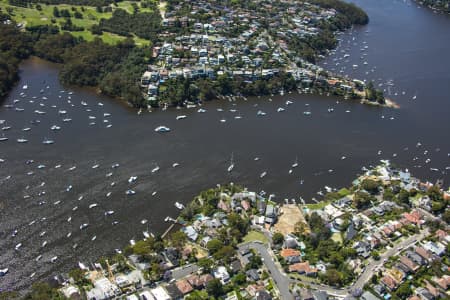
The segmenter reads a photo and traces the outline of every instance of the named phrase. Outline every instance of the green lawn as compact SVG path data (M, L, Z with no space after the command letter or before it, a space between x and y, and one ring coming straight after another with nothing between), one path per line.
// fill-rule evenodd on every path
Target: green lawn
M321 202L308 204L305 205L308 209L313 210L318 210L322 209L327 205L331 203L330 201L319 201Z
M73 35L78 37L81 36L88 41L92 41L95 37L89 30L92 25L99 23L102 18L108 19L112 17L112 12L98 13L95 7L83 6L84 10L82 12L82 6L72 5L49 5L41 4L42 10L38 11L34 5L33 8L27 8L12 6L8 4L8 0L0 0L0 7L3 12L12 11L13 18L16 22L25 24L26 26L30 26L51 24L59 26L66 20L62 17L56 19L53 15L54 6L57 6L59 10L65 9L69 10L72 15L71 20L73 24L79 27L82 27L86 30L78 32L69 32ZM114 44L126 38L125 37L110 33L105 32L100 37L105 43ZM118 7L127 10L129 13L133 13L132 1L118 2ZM134 36L135 43L138 45L150 45L149 41ZM73 17L72 7L74 7L83 15L83 19L77 19ZM140 8L140 12L150 12L151 8Z
M335 242L342 244L343 242L342 236L341 233L337 232L335 233L333 233L331 237L331 239Z
M268 239L265 236L265 235L260 232L256 231L251 231L243 238L244 242L260 241L264 243L268 243Z

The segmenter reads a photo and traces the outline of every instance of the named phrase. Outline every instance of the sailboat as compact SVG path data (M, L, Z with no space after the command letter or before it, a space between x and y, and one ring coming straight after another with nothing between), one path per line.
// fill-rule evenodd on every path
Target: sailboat
M292 165L292 168L296 168L298 165L298 157L296 157L295 161Z
M227 170L229 172L231 172L233 170L234 166L234 163L233 154L232 152L231 157L230 164Z

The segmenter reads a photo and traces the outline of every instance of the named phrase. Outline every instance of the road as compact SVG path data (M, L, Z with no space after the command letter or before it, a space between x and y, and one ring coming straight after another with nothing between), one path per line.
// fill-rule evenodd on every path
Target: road
M411 236L400 242L380 255L380 259L378 260L369 259L368 264L363 272L358 278L355 283L348 287L340 289L335 288L325 285L310 283L303 283L312 289L324 291L333 296L343 298L348 295L353 291L358 289L362 289L367 282L377 271L383 264L385 259L392 256L397 255L400 251L425 238L429 233L428 229L424 229L421 233ZM270 254L266 245L256 242L250 242L239 246L240 249L244 249L248 248L256 250L263 259L266 267L269 271L277 286L282 299L293 299L293 296L289 290L289 285L292 283L297 283L301 281L293 279L286 276L275 263L275 258Z
M269 252L266 245L259 242L251 242L240 245L239 248L240 250L245 249L254 249L260 255L263 260L263 262L270 273L280 293L281 299L292 300L293 296L289 289L290 279L285 275L281 271L276 265L274 259Z
M360 275L357 281L352 285L351 289L362 289L364 285L375 273L381 265L383 265L384 260L390 257L398 254L401 250L410 246L417 241L424 239L429 233L427 229L419 233L407 238L394 246L393 248L389 249L380 255L380 260L369 259L369 263L366 267L364 272Z

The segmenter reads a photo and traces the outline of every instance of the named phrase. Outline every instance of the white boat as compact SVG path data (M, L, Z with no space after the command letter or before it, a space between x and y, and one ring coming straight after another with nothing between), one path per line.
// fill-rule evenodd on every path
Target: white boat
M7 137L3 136L1 137L0 138L0 142L5 141L9 140L8 139Z
M99 164L95 164L90 168L95 169L99 167Z
M61 128L61 127L56 125L52 125L50 129L53 130L60 130Z
M41 245L42 248L46 246L48 242L46 241L44 241Z
M332 108L328 108L328 112L330 113L334 111L334 109Z
M86 229L89 225L88 223L84 223L80 225L80 230Z
M42 143L46 145L54 144L54 141L46 138Z
M110 167L114 168L118 168L120 165L119 163L115 163Z
M87 106L87 103L85 101L81 101L81 105L83 106Z
M96 203L91 204L89 205L89 209L91 209L96 207L99 205Z
M144 231L143 234L145 238L150 238L150 233L149 235L148 231Z
M176 163L176 162L172 164L173 169L174 168L179 166L179 163Z
M15 246L15 250L19 250L21 248L22 244L23 243L19 243Z
M221 119L220 120L221 123L225 123L226 121L227 120L223 118Z
M89 116L88 118L91 120L95 120L97 118L94 116Z
M2 127L2 130L5 131L11 129L11 126L6 126Z
M2 277L6 275L8 273L9 269L7 268L2 268L4 269L0 269L0 277Z
M71 167L67 170L72 171L76 169L76 166L73 166Z
M277 112L281 112L285 111L285 109L281 107L280 106L277 110Z
M257 112L258 117L259 116L265 116L266 114L266 113L260 110Z
M35 259L35 261L39 261L42 257L42 255L38 255Z
M125 192L127 196L128 195L135 195L136 193L134 190L130 189Z
M234 157L233 152L231 155L230 164L228 168L227 169L228 172L231 172L233 170L234 166L234 159L233 155Z
M20 143L27 143L28 141L28 140L24 138L21 138L17 139L17 142Z
M180 210L184 209L184 205L178 202L174 202L176 203L174 204L176 208Z
M187 118L187 116L185 115L178 115L176 118L176 120L181 120Z
M199 113L204 113L207 111L205 109L201 108L196 111Z
M132 176L128 179L128 183L134 183L137 179L139 177L135 176Z
M90 239L93 241L97 240L96 239L96 236L94 236Z
M16 106L15 111L21 112L25 110L22 108L17 107Z
M110 197L111 196L111 192L108 192L106 195L106 197Z
M35 110L34 112L37 114L42 115L46 113L45 111Z
M267 174L267 172L265 171L260 174L260 178L262 178L266 176Z
M103 103L99 102L98 101L98 106L103 106Z
M22 89L25 90L29 89L28 88L28 85L23 85Z
M107 216L114 214L114 211L112 210L108 210L110 211L106 211L105 214Z
M154 196L157 194L156 190L155 192L154 190L151 195Z
M156 167L154 167L151 171L151 173L157 173L155 172L159 171L160 168L157 164Z
M298 165L298 158L296 157L295 161L292 165L292 168L296 168Z
M303 114L306 115L311 115L311 112L309 111L304 111Z
M171 131L169 130L171 129L165 126L159 126L157 127L156 127L154 131L156 132L163 133Z
M51 258L50 261L51 263L55 263L57 261L58 257L56 256L55 256Z
M65 110L59 110L58 113L62 115L68 114L67 113L67 111Z
M65 118L61 120L64 122L69 122L73 120L70 118Z
M108 177L111 177L113 174L111 171L110 173L108 173L104 176Z

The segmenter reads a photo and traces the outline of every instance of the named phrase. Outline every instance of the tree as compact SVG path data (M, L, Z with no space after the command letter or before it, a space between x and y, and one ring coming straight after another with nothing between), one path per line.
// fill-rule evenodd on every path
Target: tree
M202 269L203 269L203 273L209 273L211 270L214 263L211 259L204 257L206 258L201 258L197 263L198 267Z
M244 273L240 272L239 273L235 275L232 279L233 284L236 286L240 286L246 283L246 275Z
M181 231L176 231L170 235L170 240L173 246L177 248L177 249L181 249L183 247L187 240L187 237L185 233Z
M325 280L329 285L336 286L340 286L342 283L342 274L337 270L333 268L328 268L325 274Z
M221 247L213 256L215 260L221 260L224 262L228 263L230 262L232 257L234 256L235 252L234 248L228 245Z
M61 17L60 16L60 13L57 7L55 6L53 9L53 16L57 18Z
M354 194L353 205L358 209L362 209L368 207L371 202L373 199L369 194L361 191L359 191Z
M207 243L206 247L212 255L213 254L214 254L220 249L224 246L223 242L217 239L212 239Z
M379 187L380 183L374 180L370 179L364 179L361 184L361 187L365 190L371 194L377 194L379 190Z
M412 293L411 287L410 286L408 282L403 282L398 288L395 293L400 299L407 299Z
M64 299L64 297L57 289L51 288L49 284L47 283L42 282L38 282L33 284L31 290L24 298L26 300L46 300L50 299L55 300L60 300Z
M85 271L78 268L76 268L69 271L68 275L73 278L77 285L82 286L88 284L89 282L90 281L85 278Z
M212 279L212 280L208 282L206 289L209 295L211 295L217 298L223 295L223 287L221 282L217 279Z
M282 244L284 240L284 238L283 234L282 234L278 232L274 233L274 234L272 238L273 243L276 245Z

